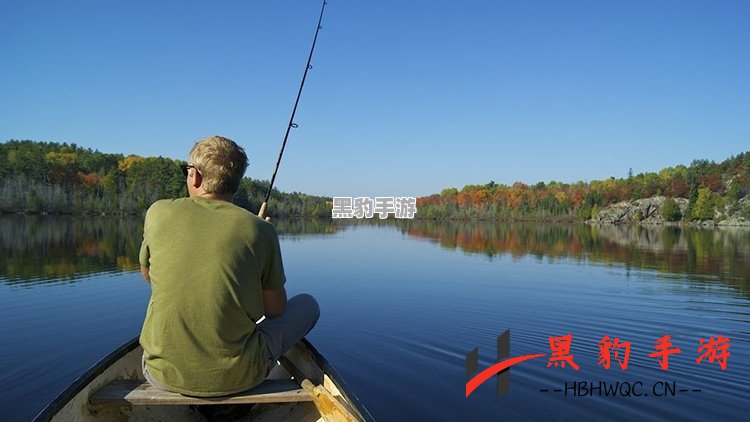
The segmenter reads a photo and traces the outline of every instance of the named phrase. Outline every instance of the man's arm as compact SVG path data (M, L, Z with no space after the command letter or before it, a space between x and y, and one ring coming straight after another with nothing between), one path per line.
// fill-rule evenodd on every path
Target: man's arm
M284 314L287 297L285 288L283 286L279 289L267 290L263 290L263 300L264 312L266 317L276 317Z
M284 272L279 241L274 226L267 222L261 225L263 231L266 231L266 241L270 243L267 257L261 274L262 294L264 313L265 317L277 317L284 314L287 300L286 291L284 287L286 279Z
M140 270L142 275L145 280L145 281L150 283L149 268L147 267L140 267Z

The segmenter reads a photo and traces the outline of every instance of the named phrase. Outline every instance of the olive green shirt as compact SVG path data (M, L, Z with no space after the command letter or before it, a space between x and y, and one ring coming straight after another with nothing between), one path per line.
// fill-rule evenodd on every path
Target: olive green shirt
M149 268L152 292L140 338L148 371L154 379L175 392L198 396L219 396L246 390L260 383L266 375L265 341L254 323L264 314L262 290L280 289L286 283L277 233L272 225L253 214L229 202L195 197L156 201L147 211L144 227L144 237L140 252L140 266Z

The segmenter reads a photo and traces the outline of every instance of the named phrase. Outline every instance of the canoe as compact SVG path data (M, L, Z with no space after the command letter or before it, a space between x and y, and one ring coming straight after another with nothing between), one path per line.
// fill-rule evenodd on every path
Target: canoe
M35 421L204 421L208 420L245 421L374 421L372 416L331 365L307 340L303 339L284 355L263 383L248 391L229 396L211 398L191 397L156 389L144 380L141 367L142 349L136 337L108 355L81 376L36 416Z

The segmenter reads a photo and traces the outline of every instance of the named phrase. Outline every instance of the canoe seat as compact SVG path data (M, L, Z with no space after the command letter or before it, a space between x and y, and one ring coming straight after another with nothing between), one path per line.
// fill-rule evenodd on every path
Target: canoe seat
M107 384L94 393L89 400L92 405L116 404L121 405L127 404L136 405L203 405L296 402L313 400L312 394L302 388L293 379L270 379L247 391L231 395L218 397L191 397L154 388L147 380L116 380Z

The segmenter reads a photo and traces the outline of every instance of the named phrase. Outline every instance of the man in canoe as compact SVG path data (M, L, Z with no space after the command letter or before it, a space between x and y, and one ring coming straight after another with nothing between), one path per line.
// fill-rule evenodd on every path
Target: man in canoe
M143 349L143 371L146 379L158 388L194 396L220 396L247 390L260 383L281 355L310 331L317 321L319 314L318 304L312 296L304 294L286 300L285 278L278 236L272 224L233 204L232 199L249 163L243 148L227 138L216 136L199 140L191 150L188 164L183 166L189 197L156 201L146 213L140 257L141 271L152 290L140 338Z

